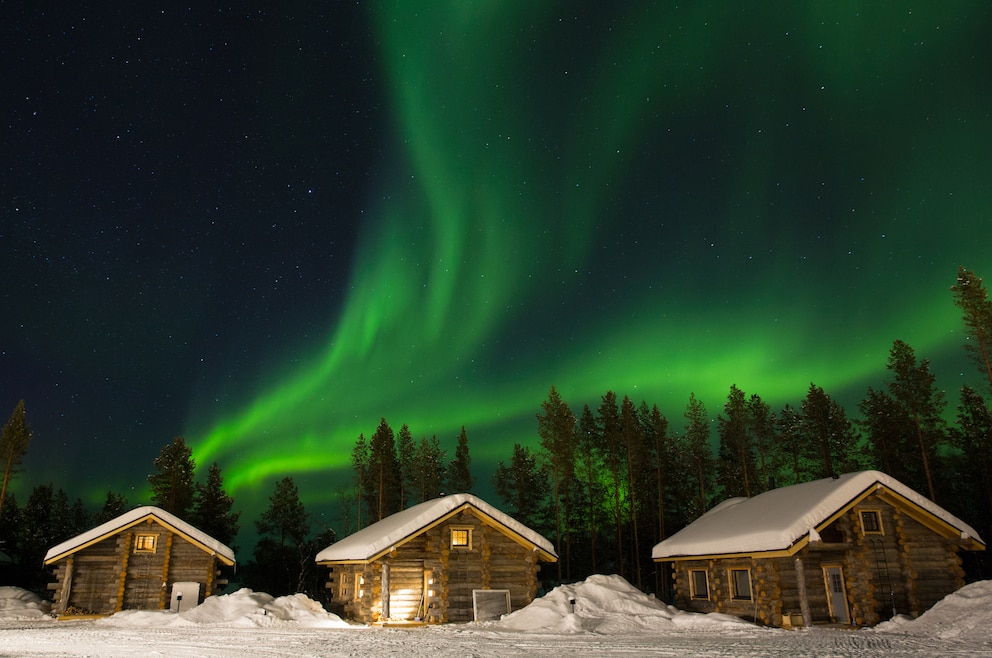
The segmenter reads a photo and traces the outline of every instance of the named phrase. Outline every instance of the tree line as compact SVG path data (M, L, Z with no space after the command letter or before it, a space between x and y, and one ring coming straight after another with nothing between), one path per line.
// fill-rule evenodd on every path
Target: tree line
M655 406L607 391L594 409L587 404L573 412L553 385L536 418L539 442L536 446L514 445L509 460L498 464L492 482L511 515L554 539L560 555L557 578L565 582L599 572L619 573L640 587L663 591L669 580L650 559L650 547L684 527L724 498L753 496L776 487L872 468L885 472L974 525L984 537L992 536L992 354L992 305L980 277L961 267L951 293L965 325L967 351L980 375L980 384L961 388L954 422L946 421L947 402L927 359L918 358L910 344L895 339L887 358L887 380L879 387L869 387L858 406L862 418L851 420L844 407L813 382L799 405L774 410L759 396L732 385L714 423L703 402L691 393L685 408L681 432ZM971 577L992 577L988 556L968 557Z
M687 525L724 498L756 495L772 488L869 468L881 469L975 526L984 537L992 536L992 305L980 277L962 267L951 291L965 326L966 348L980 375L978 386L962 386L953 423L946 421L947 402L928 363L902 340L894 341L887 360L888 379L878 387L869 387L858 406L862 418L855 420L821 387L812 382L800 404L775 410L759 396L732 385L714 421L702 400L690 392L679 429L655 406L607 391L596 405L573 410L552 385L536 416L537 441L532 445L515 444L507 460L497 463L491 481L507 513L553 540L561 558L546 582L579 580L593 573L618 573L642 588L663 593L668 579L650 559L651 546ZM395 433L384 417L370 437L358 436L351 453L353 479L341 501L342 528L357 530L405 508L445 493L471 492L474 487L467 433L463 425L451 460L436 436L415 439L406 423ZM108 491L103 509L91 516L79 498L74 502L50 484L35 487L23 508L5 488L31 441L22 400L0 435L4 495L0 497L0 549L26 565L39 565L47 548L129 510L125 497ZM327 594L312 558L337 538L333 529L321 527L315 535L292 477L277 481L268 507L254 523L259 539L239 578L247 586L276 595L301 591L322 602ZM155 472L148 477L153 502L230 546L240 530L240 517L224 488L220 466L212 463L202 483L195 480L196 464L184 439L178 436L154 461ZM970 573L992 578L988 557L978 556ZM39 570L35 576L41 590L47 576Z
M92 514L79 497L72 503L63 489L44 484L34 487L23 506L19 506L15 496L8 491L0 501L0 548L17 566L4 576L4 582L19 585L44 595L50 575L42 565L45 554L51 547L113 519L136 507L120 494L108 490L102 508ZM258 536L250 561L238 567L237 580L250 588L277 596L303 591L316 600L326 601L325 574L320 573L313 561L317 552L337 540L334 531L326 527L312 536L309 515L300 499L296 484L290 476L276 482L267 508L254 523ZM148 476L152 504L176 516L237 551L234 542L241 528L240 512L234 510L234 499L225 491L221 467L215 462L209 466L202 481L196 480L196 465L192 450L183 437L176 437L154 460L154 472ZM8 425L25 428L30 440L30 427L24 419L23 403L19 403Z

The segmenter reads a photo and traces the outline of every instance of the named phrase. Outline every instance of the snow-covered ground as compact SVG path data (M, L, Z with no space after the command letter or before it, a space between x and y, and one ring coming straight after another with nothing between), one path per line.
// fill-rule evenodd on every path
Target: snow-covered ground
M126 611L100 620L54 621L36 596L17 588L0 587L0 656L184 656L429 656L436 658L459 656L559 656L564 654L691 657L826 656L841 658L860 656L992 656L992 581L977 582L954 593L918 619L897 618L873 629L853 630L829 628L789 631L757 627L727 615L686 613L641 593L618 576L593 576L580 583L561 586L525 608L494 622L403 628L370 627L346 623L303 595L276 598L246 589L208 599L204 604L183 613Z

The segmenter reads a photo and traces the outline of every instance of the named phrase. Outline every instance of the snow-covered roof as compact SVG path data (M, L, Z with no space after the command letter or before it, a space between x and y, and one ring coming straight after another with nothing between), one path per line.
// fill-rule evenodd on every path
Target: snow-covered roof
M455 514L464 507L471 507L540 549L553 559L558 558L553 545L541 535L485 502L472 494L463 493L445 496L422 503L389 516L329 546L316 555L316 562L373 560L428 528Z
M215 539L172 514L155 506L144 506L132 510L55 546L48 551L45 557L46 564L57 560L88 545L95 543L126 528L136 525L151 517L192 542L201 546L205 551L213 553L233 564L235 559L233 550Z
M960 532L962 538L985 544L974 529L936 504L890 476L877 471L863 471L775 489L750 498L732 498L721 503L679 532L656 545L651 553L653 559L693 556L719 555L787 550L816 530L833 516L869 490L884 488L909 501Z

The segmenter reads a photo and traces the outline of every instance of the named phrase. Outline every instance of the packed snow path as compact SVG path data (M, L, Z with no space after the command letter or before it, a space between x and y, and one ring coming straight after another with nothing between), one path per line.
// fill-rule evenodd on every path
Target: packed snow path
M0 658L18 656L126 658L136 656L286 657L391 656L415 658L542 656L619 656L849 658L868 656L918 657L943 656L992 656L992 581L975 582L950 595L917 619L898 617L871 630L824 627L790 631L758 627L728 615L685 613L640 592L618 576L595 575L582 582L560 586L524 608L493 622L398 628L350 625L302 594L276 598L246 589L210 598L201 605L183 613L126 611L101 620L55 621L45 613L45 604L35 595L17 588L0 587Z
M243 629L199 627L183 628L107 628L90 621L0 625L0 656L42 656L53 658L76 656L124 657L145 656L231 656L309 657L428 656L435 658L475 656L551 656L582 655L710 657L820 657L851 658L869 656L922 657L942 656L987 657L992 647L948 641L932 637L833 629L798 631L752 629L735 635L723 630L709 633L696 630L675 634L594 635L590 634L563 635L495 631L472 624L402 629L384 628L327 629Z

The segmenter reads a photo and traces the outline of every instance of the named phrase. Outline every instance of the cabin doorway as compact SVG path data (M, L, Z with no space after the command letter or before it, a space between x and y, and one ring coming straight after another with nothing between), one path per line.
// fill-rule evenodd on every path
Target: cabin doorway
M422 620L425 616L425 572L423 560L411 560L409 561L393 561L388 564L388 619L404 621Z
M850 619L842 566L823 566L825 586L831 619L834 623L850 624Z

